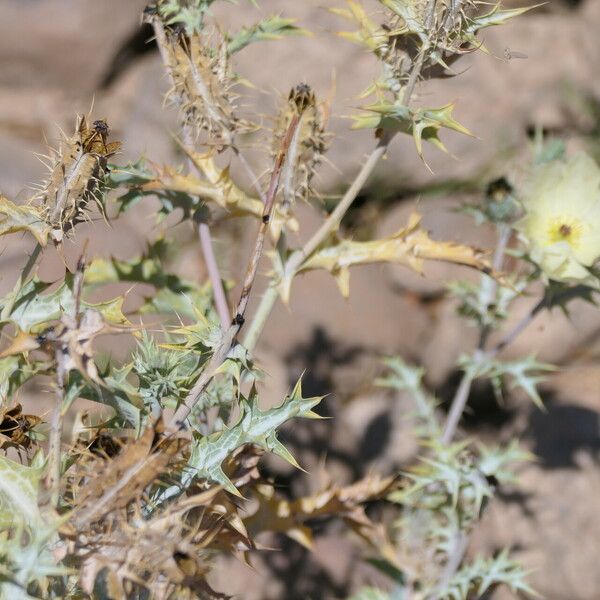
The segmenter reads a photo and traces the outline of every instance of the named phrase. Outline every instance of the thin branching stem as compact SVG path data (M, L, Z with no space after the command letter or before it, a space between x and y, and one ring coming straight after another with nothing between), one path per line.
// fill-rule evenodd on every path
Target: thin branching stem
M447 418L441 440L443 444L448 444L452 441L467 403L473 380L472 370L468 369L464 374L455 393ZM507 224L500 224L498 228L498 239L492 262L493 272L499 272L502 268L505 252L511 236L511 227ZM481 301L482 306L489 307L496 296L497 284L496 280L484 274L481 281L482 296ZM473 358L481 360L487 357L489 353L483 352L490 329L488 325L482 325L478 344Z
M407 107L413 94L422 70L428 47L428 45L424 45L420 50L417 58L409 75L409 77L403 96L403 102Z
M198 228L200 244L204 260L213 292L213 297L215 305L221 324L222 331L225 331L230 324L231 315L220 272L214 251L211 233L209 225L204 222L200 222ZM193 147L193 141L190 128L184 126L184 142L187 147ZM188 170L192 170L194 167L193 161L188 158Z
M48 461L47 487L50 492L50 504L55 507L58 506L60 495L61 459L61 446L63 426L63 408L65 393L65 378L62 369L57 366L56 389L56 393L55 404L52 413L49 432ZM63 348L57 348L55 354L55 359L58 366L61 358L59 354Z
M249 352L253 351L265 325L277 300L279 293L275 285L270 284L266 289L255 312L251 323L247 330L246 334L243 340L243 345Z
M64 365L66 347L64 342L58 342L55 347L56 385L56 396L50 424L48 452L48 472L46 481L50 494L50 501L53 507L57 507L60 499L61 455L65 393L66 382L69 374ZM73 325L77 326L79 322L84 279L85 263L85 246L83 253L78 260L73 282L73 294L74 302L72 312L69 316Z
M445 445L450 444L454 436L463 413L469 396L473 380L473 376L470 370L466 370L463 375L453 398L449 412L446 421L441 439L441 442Z
M445 33L448 34L455 24L458 19L460 12L462 8L462 0L450 0L450 4L447 10L444 20L443 26L442 26Z
M457 427L467 402L471 387L474 378L470 371L466 371L463 376L456 393L452 401L451 407L447 418L442 439L443 444L449 444L452 440L456 432ZM483 352L480 350L476 351L475 358L479 357L480 361L493 359L503 350L508 346L530 325L539 312L546 307L546 300L542 299L496 344L490 350Z
M505 251L512 235L512 228L507 224L500 224L498 227L498 239L492 260L492 272L499 273L502 269L504 259ZM496 278L483 275L481 282L481 305L486 307L489 310L495 299L498 286L498 282ZM491 330L490 325L486 324L481 327L478 349L484 349Z
M451 444L468 401L474 377L473 370L467 369L463 375L452 402L440 441L445 445ZM447 561L440 578L436 591L438 592L444 589L461 566L468 546L469 536L465 531L459 530L455 534ZM498 239L492 261L493 272L498 272L502 269L505 253L511 238L512 230L511 226L505 222L498 226ZM484 324L481 328L478 345L474 355L475 361L479 362L493 358L503 349L504 345L498 344L488 352L483 352L490 332L490 325ZM481 304L489 309L495 298L498 286L497 280L488 276L484 275L481 282ZM513 329L508 339L513 340L521 330L525 328L529 321L525 321L522 327Z
M496 344L492 350L492 357L495 356L512 343L531 323L538 314L547 306L546 299L542 298L504 337Z
M473 357L479 362L493 359L516 339L531 323L538 314L549 305L545 297L537 302L526 315L489 350L483 351L489 332L485 325L482 329L478 346ZM466 406L474 378L472 371L468 369L464 373L451 404L442 436L442 443L449 444L454 437L461 417ZM500 235L493 262L494 271L499 271L502 266L502 259L511 233L509 225L505 225L500 228ZM492 301L498 284L494 280L488 302Z
M338 204L321 226L301 248L292 254L286 266L286 272L291 273L295 272L302 262L314 252L340 224L342 219L358 195L377 164L386 152L393 135L384 133L380 138L376 146L363 165L360 171Z
M439 596L440 592L444 590L460 567L462 563L468 547L469 537L466 531L458 530L454 534L450 543L450 548L446 564L445 565L439 582L433 595L428 596L427 600L436 600Z
M425 11L426 16L424 25L426 30L431 31L433 27L434 23L436 4L437 6L437 0L429 0L426 9L426 13Z
M299 115L294 115L289 125L273 171L263 211L262 222L255 242L255 246L248 267L236 313L236 320L241 315L243 318L247 305L251 289L253 285L258 267L258 263L262 255L264 244L268 230L278 188L282 169L291 142L296 133L299 122Z
M221 328L225 331L229 325L231 316L220 272L216 258L209 225L204 222L200 222L198 228L199 239L202 252L213 292L213 297L215 305L221 324ZM192 161L188 158L188 165L191 169Z
M246 311L262 254L277 193L282 167L290 144L299 122L299 118L296 114L291 121L283 141L272 171L260 226L255 241L254 248L249 260L242 288L232 323L224 333L211 358L185 400L176 411L171 420L170 428L182 429L194 406L226 358L234 344L238 334L244 323Z
M225 330L229 325L231 317L225 292L222 282L220 272L214 251L210 229L207 223L201 222L198 226L199 239L207 270L212 286L215 305L221 324L222 329ZM214 283L218 281L218 284Z
M463 375L452 402L441 439L442 444L448 445L452 442L468 400L474 377L472 369L467 369ZM535 317L546 305L546 300L543 298L492 348L486 352L482 351L482 344L486 342L482 331L480 339L480 345L474 354L474 360L480 363L494 358L505 348L514 341L519 334L532 322ZM449 557L441 576L436 591L444 589L461 565L468 546L469 537L465 531L459 531L456 535ZM503 243L501 238L498 247ZM432 596L431 600L438 596Z

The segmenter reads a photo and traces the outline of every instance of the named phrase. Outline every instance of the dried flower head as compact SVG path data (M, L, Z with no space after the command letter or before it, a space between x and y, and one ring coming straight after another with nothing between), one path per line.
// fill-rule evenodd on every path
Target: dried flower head
M318 104L312 88L303 82L291 90L287 101L280 111L274 131L271 154L274 159L281 147L282 141L291 121L294 116L299 116L300 122L289 149L281 181L282 199L282 209L287 212L296 199L306 200L311 193L310 183L327 149L327 137L325 131L326 119L328 112L328 106L324 103Z
M58 150L50 157L53 161L50 176L39 193L33 198L41 200L44 220L50 228L50 236L56 242L62 241L65 232L71 229L77 223L85 219L89 202L93 200L102 211L101 194L107 167L107 159L120 149L120 142L108 143L109 127L105 120L96 120L89 126L85 116L78 115L74 134L70 137L63 135Z
M235 98L231 91L234 83L234 79L229 67L229 59L226 41L215 33L216 39L213 45L205 44L204 38L197 35L188 37L171 28L168 34L168 50L173 84L168 94L168 99L180 109L180 115L184 125L189 126L197 135L204 130L213 138L225 145L230 144L233 133L239 124L234 114Z
M548 279L566 282L576 282L598 286L598 281L589 271L600 257L600 168L589 155L581 153L564 162L559 161L537 166L531 174L523 195L523 204L526 214L516 225L530 252L531 258L537 263Z

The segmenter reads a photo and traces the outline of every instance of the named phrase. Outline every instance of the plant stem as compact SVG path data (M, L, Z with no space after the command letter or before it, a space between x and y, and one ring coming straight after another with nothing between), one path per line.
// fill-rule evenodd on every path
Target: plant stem
M69 343L59 337L55 340L55 356L57 397L51 419L48 452L48 473L46 481L47 487L50 491L50 498L52 506L57 507L60 499L61 453L61 446L63 427L63 410L65 395L65 385L69 375L68 367L65 367L65 357L70 353ZM61 324L67 318L68 325L66 331L74 331L80 327L81 323L80 314L86 261L85 256L87 240L82 253L77 262L73 282L73 305L72 312L68 315L62 315Z
M431 31L435 15L435 11L437 0L429 0L426 10L425 29Z
M343 217L361 190L377 164L386 152L393 135L384 133L381 137L354 180L338 204L321 226L301 248L293 253L286 264L286 270L288 274L295 272L302 262L314 252L330 233L337 229Z
M446 35L448 34L455 24L459 16L461 10L462 0L450 0L450 5L448 9L445 17L444 22L442 27Z
M441 439L442 444L447 445L451 443L465 408L470 392L473 379L471 372L468 369L463 375L458 388L453 398L450 410L448 414Z
M221 323L221 327L224 332L230 324L231 315L222 281L220 272L214 251L210 229L208 224L204 222L200 222L198 228L201 249L213 291L213 297L216 309ZM189 147L193 147L193 137L189 127L184 127L183 132L184 144ZM194 167L192 159L188 158L188 170L192 170Z
M224 289L220 272L214 251L210 229L208 224L204 222L200 222L198 228L201 249L213 291L213 297L215 305L221 324L222 331L225 331L230 323L231 315ZM191 168L192 161L188 159L189 168Z
M216 259L209 226L207 223L200 223L198 229L201 248L213 291L215 306L221 323L221 327L224 332L229 327L231 316L219 268ZM176 83L173 74L173 66L170 61L169 53L167 48L168 42L162 21L158 17L154 17L151 21L162 60L173 87ZM189 126L183 126L183 140L185 145L191 148L195 147L192 130ZM193 162L188 158L188 171L193 169ZM210 107L210 102L203 96L206 106Z
M542 309L546 307L546 299L542 298L515 326L515 327L511 330L496 344L492 350L492 356L495 356L514 341L523 330L530 325L533 320Z
M266 197L264 192L260 185L258 178L255 173L245 156L238 147L232 144L231 149L240 162L249 177L252 184L259 197L264 205L266 202Z
M282 167L290 144L299 122L298 114L291 121L274 165L267 194L260 226L256 238L254 248L249 260L240 297L238 301L233 321L223 335L212 356L184 401L176 411L171 420L170 427L178 429L182 429L194 406L226 358L234 344L237 336L244 323L244 317L262 254L277 193Z
M470 371L465 371L452 402L448 415L441 440L445 444L449 444L452 440L456 432L457 427L467 402L471 387L474 378ZM476 352L476 358L478 352L480 360L487 360L495 358L498 354L513 342L531 323L537 315L547 304L546 299L542 298L508 333L504 335L500 341L491 349L483 353L480 347Z
M155 35L155 39L163 64L166 68L170 79L171 79L171 84L174 84L174 80L172 74L173 65L171 64L169 54L167 48L168 42L162 21L159 16L154 16L149 20Z
M444 445L451 443L467 403L473 380L472 370L466 370L457 389L451 405L444 428L441 440ZM511 227L507 224L503 223L498 226L498 239L492 261L492 269L495 273L501 270L505 252L512 232ZM481 294L480 301L482 306L489 307L493 301L497 290L497 280L483 274L481 281ZM481 360L495 356L500 350L496 349L493 354L483 352L490 330L489 325L482 325L479 340L474 358Z
M61 445L63 425L64 378L61 368L57 369L57 394L50 424L50 428L48 452L48 464L47 487L50 491L50 501L52 506L57 507L59 502L60 494L61 458ZM56 359L57 365L61 357L57 356ZM61 350L57 349L57 355Z
M201 222L198 226L199 239L206 266L213 290L213 296L216 308L221 324L222 329L226 330L230 323L231 317L219 269L214 252L210 229L207 223Z
M441 439L442 444L449 445L452 441L467 403L474 378L474 369L467 369L464 373L451 405L444 428ZM439 593L445 588L461 565L469 543L468 533L460 530L455 533L450 552L435 592ZM492 272L498 272L502 269L505 253L512 234L512 228L506 223L500 223L498 227L498 239L492 261ZM495 298L498 285L496 279L483 275L481 281L481 305L488 309ZM479 362L494 356L501 350L502 346L497 346L487 353L483 352L491 327L485 323L481 328L478 346L473 358Z
M501 271L503 263L505 251L513 231L509 225L503 223L498 226L498 239L492 260L492 272L497 273ZM497 279L483 274L481 281L481 285L480 304L489 310L491 304L494 300L498 286ZM484 348L491 329L488 324L482 326L480 336L478 348L482 349Z
M465 554L468 547L469 537L466 531L459 530L454 533L451 543L451 547L446 564L445 564L442 575L434 593L435 595L428 596L427 600L437 600L439 594L443 591L459 568L462 563Z
M465 407L474 377L467 371L463 376L453 400L450 408L442 437L442 443L449 444L452 440ZM545 299L542 299L492 348L486 352L480 353L481 360L485 359L489 360L494 358L517 338L520 333L529 326L536 316L546 305Z
M428 47L424 46L420 51L417 59L409 76L409 79L406 86L403 97L403 102L407 107L412 96L423 67L425 57Z
M255 246L248 267L236 313L236 318L241 315L243 318L249 299L249 295L255 279L259 261L261 257L272 213L279 184L281 171L291 142L296 132L299 121L299 115L294 115L290 123L277 160L274 168L266 198L263 213L262 222L255 242Z

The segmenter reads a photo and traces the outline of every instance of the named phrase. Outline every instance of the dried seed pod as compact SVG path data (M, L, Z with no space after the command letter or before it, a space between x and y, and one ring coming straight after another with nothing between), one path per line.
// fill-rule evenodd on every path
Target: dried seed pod
M171 29L168 33L168 42L167 49L173 83L173 87L168 93L168 97L180 110L181 119L184 125L189 127L198 135L201 131L205 131L220 144L229 145L234 131L241 125L234 115L235 97L232 93L233 77L230 71L226 40L221 38L217 39L216 48L203 45L199 36L186 37Z
M281 191L282 197L281 210L286 214L297 199L306 200L312 194L311 181L327 147L327 136L325 132L325 125L328 108L327 104L318 104L314 93L309 85L302 83L291 90L286 103L279 114L274 132L271 152L273 157L277 155L285 134L293 117L298 115L300 120L296 133L290 145L281 178Z
M92 199L102 211L101 193L107 166L107 159L119 150L120 142L107 143L109 128L105 120L96 120L89 127L85 116L81 115L77 117L75 132L70 138L63 134L58 151L54 152L51 174L44 187L34 198L41 200L45 220L51 229L50 235L57 244L62 241L65 231L72 229L75 224L85 219L87 206Z

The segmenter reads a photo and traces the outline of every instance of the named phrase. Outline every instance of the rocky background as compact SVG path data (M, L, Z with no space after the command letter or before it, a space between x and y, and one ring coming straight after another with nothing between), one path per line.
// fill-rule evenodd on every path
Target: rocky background
M488 180L515 172L536 125L564 138L570 149L585 148L600 158L600 2L596 0L553 0L504 27L486 32L485 41L492 55L471 54L454 65L461 77L433 82L420 89L423 103L457 102L456 115L479 139L449 135L444 139L457 160L427 148L432 175L417 158L410 140L397 140L345 223L357 237L387 235L399 227L416 203L433 235L490 247L493 237L450 209L463 200L476 200ZM290 308L277 307L257 351L270 379L272 401L276 401L304 369L308 394L330 394L324 404L332 420L294 425L285 434L301 463L315 475L324 463L330 476L342 484L373 469L387 472L414 456L415 449L403 425L407 401L372 388L371 381L381 371L380 356L397 353L428 368L428 383L441 399L450 399L457 380L455 359L473 348L475 334L455 316L452 304L443 297L443 281L466 274L450 267L432 266L424 280L398 267L373 266L353 270L350 301L343 300L328 274L310 274L294 286ZM500 408L487 387L475 388L465 428L487 440L505 441L516 434L536 456L536 462L522 469L520 486L490 507L469 551L474 554L510 546L529 569L533 586L551 600L594 600L600 598L600 473L598 462L600 454L600 312L593 306L577 304L571 315L545 314L511 347L508 355L532 354L561 367L542 387L547 412L538 411L523 398L510 396ZM109 121L115 138L124 140L123 164L143 154L157 162L176 160L176 147L170 134L177 127L172 113L162 109L166 82L158 54L139 25L145 0L1 0L0 13L0 191L11 198L27 198L27 185L45 174L32 152L42 152L58 138L58 128L71 129L77 112L93 112ZM345 24L322 8L339 4L331 0L261 0L261 12L294 17L315 36L253 46L240 55L235 69L256 86L248 92L248 110L258 110L267 126L278 100L299 82L308 82L322 98L335 91L330 127L335 136L317 186L325 197L338 194L372 145L370 134L350 132L347 116L358 103L356 96L372 80L373 61L359 49L332 34ZM249 600L344 598L354 585L375 579L341 526L323 523L312 556L292 542L276 538L263 542L286 552L269 551L256 558L256 570L229 561L215 573L215 586ZM156 235L151 216L138 210L111 224L80 229L78 244L90 236L90 253L128 257L142 250L147 239ZM245 262L246 223L217 228L219 260L228 276L237 278ZM29 248L29 241L15 235L0 252L1 290L12 286ZM183 242L182 259L172 267L190 277L204 278L202 260L191 230L175 226L166 230ZM295 493L310 491L308 479L273 460L267 468ZM221 11L226 25L252 22L258 17L247 2ZM50 279L61 266L61 260L50 252L43 258L42 273ZM302 230L311 231L317 222L314 209L302 209ZM251 148L249 158L259 171L266 167L264 150ZM506 48L527 55L527 59L502 60ZM522 300L517 314L535 303L534 297ZM36 403L36 389L26 401ZM493 598L512 597L503 592Z

